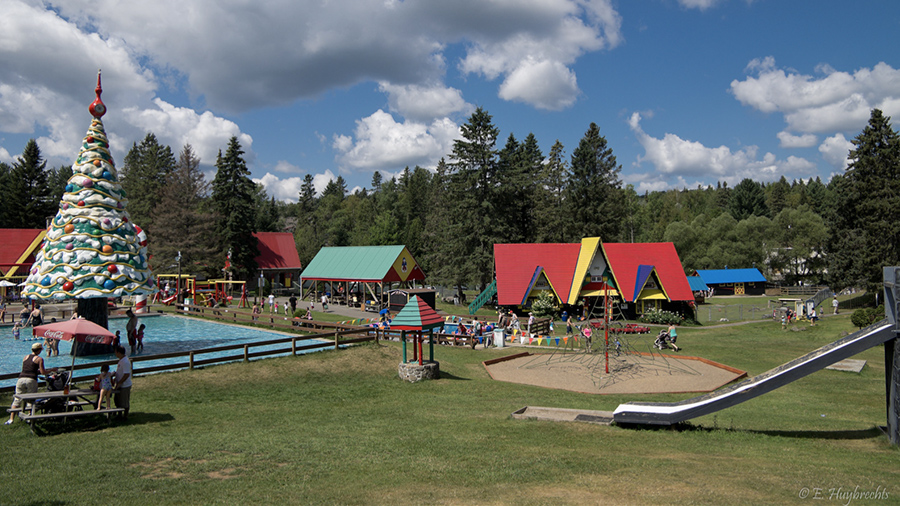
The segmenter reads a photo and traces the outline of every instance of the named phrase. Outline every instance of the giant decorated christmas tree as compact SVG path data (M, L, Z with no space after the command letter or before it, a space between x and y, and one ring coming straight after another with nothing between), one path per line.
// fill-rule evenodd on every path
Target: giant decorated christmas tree
M126 210L127 197L118 180L115 166L109 150L109 144L101 118L107 110L100 97L102 91L99 73L95 99L89 108L93 118L73 167L73 175L68 181L56 215L52 221L25 284L23 295L31 298L46 299L76 298L78 302L78 314L107 328L107 299L113 297L152 293L154 280L148 265L146 242L141 236L141 230L132 223ZM108 348L94 350L78 349L78 354L108 353Z

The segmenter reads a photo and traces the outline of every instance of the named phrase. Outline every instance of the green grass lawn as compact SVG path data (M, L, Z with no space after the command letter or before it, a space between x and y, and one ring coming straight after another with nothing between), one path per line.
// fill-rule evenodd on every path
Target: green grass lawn
M0 504L253 504L761 504L798 502L804 489L873 491L886 488L893 504L900 496L900 454L875 427L885 423L883 348L878 347L856 356L869 362L861 374L824 370L764 396L675 428L638 430L586 424L513 420L509 413L526 405L609 410L628 400L669 401L684 399L687 395L597 396L491 381L480 362L520 351L438 347L434 352L441 365L442 379L412 384L398 380L399 343L383 343L350 349L140 377L135 382L131 419L109 426L84 420L35 437L22 422L0 429L4 449L0 454ZM848 316L825 318L819 326L784 332L773 322L711 328L685 328L678 331L683 354L700 356L758 374L834 340L851 329Z

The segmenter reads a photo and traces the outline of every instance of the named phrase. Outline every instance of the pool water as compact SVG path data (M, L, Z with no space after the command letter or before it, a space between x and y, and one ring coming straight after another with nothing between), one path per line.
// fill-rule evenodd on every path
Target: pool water
M283 334L251 328L193 319L159 315L139 317L139 323L146 326L144 333L144 349L135 356L144 356L175 352L181 352L228 345L256 342L288 337ZM0 332L0 374L21 372L21 359L30 353L31 345L38 341L32 339L31 328L22 329L19 341L13 340L12 327L1 327ZM47 349L41 355L45 360L45 367L67 368L72 364L71 342L63 341L59 345L60 356L46 357ZM120 331L122 345L128 349L125 329L127 318L109 319L109 330L113 332ZM136 369L157 365L183 363L187 361L186 356L149 361L142 361L135 364ZM115 354L76 357L75 362L81 364L114 360ZM224 352L204 354L197 359L202 359L239 354L240 350L231 350ZM252 348L254 352L278 347L285 348L285 343L276 346ZM0 381L0 387L15 385L16 379ZM75 372L77 376L93 374L89 368ZM313 340L298 341L298 346L318 342Z

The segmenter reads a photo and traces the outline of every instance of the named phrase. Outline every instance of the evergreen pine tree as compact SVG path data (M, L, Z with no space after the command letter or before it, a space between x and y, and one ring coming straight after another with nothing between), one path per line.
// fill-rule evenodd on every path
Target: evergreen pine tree
M599 127L592 123L572 155L571 166L571 176L567 187L566 198L569 215L573 218L566 230L566 240L572 242L579 241L585 237L599 237L604 241L611 242L619 240L623 228L624 214L621 190L621 181L618 176L621 170L605 137L600 135Z
M839 289L850 286L858 286L876 290L883 280L882 266L900 265L900 138L890 125L890 117L884 116L881 110L873 109L867 126L852 142L855 148L849 152L850 163L843 177L834 177L835 208L829 215L830 242L829 271L833 288Z
M13 228L24 228L43 229L47 227L47 220L55 213L58 202L50 199L55 192L51 192L48 183L48 174L45 169L46 163L42 157L40 149L36 141L32 139L27 142L21 156L16 159L9 174L3 206L7 207L7 213L8 225Z
M458 281L451 259L454 253L450 250L455 250L448 238L451 224L449 188L450 184L450 169L442 157L438 163L430 185L426 218L426 225L423 232L423 240L424 252L421 257L416 257L422 268L428 275L430 282L446 286Z
M148 246L153 255L152 260L155 269L160 272L173 272L178 252L182 255L181 263L183 271L210 276L218 276L221 272L217 272L223 261L217 251L218 246L215 242L215 221L211 213L204 210L204 201L208 198L210 186L200 169L200 161L196 156L191 145L187 143L180 152L176 169L168 175L166 182L160 192L160 198L152 213L152 219L156 228Z
M300 189L297 210L298 224L294 232L295 241L302 264L307 265L315 256L322 244L319 238L316 213L317 204L316 191L314 185L314 179L312 175L306 174Z
M224 259L228 251L231 251L231 263L235 271L235 278L247 280L255 277L257 266L255 259L259 254L256 237L252 236L256 222L254 199L255 184L249 179L249 171L243 158L243 151L237 138L233 136L229 141L228 147L224 156L220 154L217 160L217 171L212 184L212 203L217 215L217 233L222 243L220 257Z
M766 198L764 190L760 184L748 178L744 178L733 190L729 202L729 210L733 217L738 221L745 219L751 216L769 216L769 210L766 204Z
M787 195L790 191L790 185L782 174L780 180L769 185L766 189L766 200L768 208L773 215L777 215L779 213L785 208Z
M447 232L447 247L453 251L449 259L455 284L472 283L485 287L493 278L493 245L497 238L503 236L503 223L499 218L499 194L504 189L498 184L497 171L497 155L495 146L499 131L492 123L492 116L479 107L461 128L462 138L455 141L451 158L448 191L450 201L448 210L455 218Z
M57 169L50 169L48 176L48 186L50 194L50 200L57 203L62 197L66 185L69 179L74 174L71 166L62 165Z
M0 162L0 202L4 202L0 207L0 228L13 228L11 224L11 218L9 210L10 207L7 203L11 202L11 196L8 194L9 190L9 179L12 168L8 165L6 163Z
M535 213L535 182L540 178L543 162L543 157L534 135L530 133L523 142L517 143L511 134L506 146L499 152L498 175L500 190L498 197L503 223L502 229L505 234L499 238L506 242L518 242L529 243L534 242L536 236Z
M152 234L154 230L152 219L152 210L159 200L160 191L166 183L166 178L176 168L176 159L170 147L160 144L153 133L148 133L140 144L134 144L125 157L121 180L123 188L129 197L129 210L133 220Z
M556 243L565 241L566 211L564 196L566 184L569 177L569 171L568 164L565 158L563 146L558 139L551 148L547 161L543 165L534 185L535 233L535 242L544 243Z

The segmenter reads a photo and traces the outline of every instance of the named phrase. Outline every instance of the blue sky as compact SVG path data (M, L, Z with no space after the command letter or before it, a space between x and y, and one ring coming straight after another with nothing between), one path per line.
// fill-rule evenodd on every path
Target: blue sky
M747 176L759 181L816 177L826 180L844 170L851 139L861 131L875 106L896 119L900 110L900 1L878 0L851 3L834 0L457 0L443 3L425 0L329 1L152 0L124 4L115 0L68 0L59 4L30 0L0 0L0 161L13 163L29 138L36 138L51 167L72 164L89 123L97 68L103 68L103 98L109 110L104 119L117 162L150 131L177 152L189 142L210 174L217 153L234 134L241 140L253 177L279 200L295 201L303 176L312 174L318 189L339 174L353 187L368 187L375 169L389 176L416 165L430 168L451 152L453 139L476 106L488 110L500 131L499 148L511 133L521 140L533 132L545 154L558 139L571 154L591 122L597 123L622 167L621 179L641 192L728 182L732 186Z

